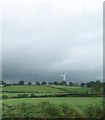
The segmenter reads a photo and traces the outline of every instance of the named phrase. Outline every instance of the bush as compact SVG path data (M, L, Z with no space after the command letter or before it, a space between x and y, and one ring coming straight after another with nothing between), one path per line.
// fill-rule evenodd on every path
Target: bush
M79 112L80 111L78 111L74 108L71 107L66 104L63 104L59 106L61 115L61 118L81 118L82 117Z
M63 105L58 105L50 103L46 101L47 102L41 102L37 104L34 105L30 104L25 104L27 103L20 104L17 106L11 106L3 105L3 118L7 118L11 116L11 118L19 118L17 117L24 118L33 118L31 117L36 118L74 118L78 117L76 118L80 117L79 113L73 108L71 108L66 105L62 104Z
M8 99L10 97L7 95L2 95L2 99Z
M103 118L104 116L102 115L104 115L103 111L104 111L102 106L88 106L90 107L86 108L85 113L88 119L89 118Z
M20 98L28 98L30 96L27 94L18 94L17 97Z
M31 93L30 96L30 98L32 98L36 97L34 93Z
M9 106L5 104L4 103L2 108L3 118L10 118L8 117L15 118L20 118L18 117L23 118L53 118L53 120L56 118L64 118L62 119L69 118L73 119L77 118L81 119L88 118L88 119L93 118L97 118L102 119L103 117L103 111L102 106L93 106L89 105L91 106L85 108L84 112L80 113L82 112L73 107L69 106L66 104L56 105L58 104L53 104L49 102L45 101L46 102L40 102L36 104L32 105L34 104L27 104L25 103L19 104L16 106Z
M46 101L45 102L41 102L35 106L37 107L35 108L39 108L37 109L36 110L36 114L37 112L36 116L40 118L53 118L60 117L60 113L58 108L59 107L55 105Z

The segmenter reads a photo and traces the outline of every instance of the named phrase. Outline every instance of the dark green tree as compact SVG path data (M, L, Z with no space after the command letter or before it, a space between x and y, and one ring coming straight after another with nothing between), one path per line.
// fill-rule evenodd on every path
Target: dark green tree
M31 85L33 83L29 82L28 81L28 85Z
M44 85L48 84L44 81L40 84Z
M2 80L0 83L0 84L5 85L6 85L6 82Z
M80 85L82 87L84 87L86 84L82 82Z
M63 81L59 84L62 85L67 85L67 82L65 81Z
M40 85L40 82L38 81L37 80L36 85Z
M96 81L91 81L87 83L87 87L90 87L91 88L91 92L92 92L97 95L103 94L103 83L100 83L102 82L98 80Z
M73 86L73 83L71 82L68 83L70 84L68 85Z
M53 84L55 85L59 85L59 82L55 81L54 82Z
M89 81L91 82L87 82L86 86L87 84L87 87L92 87L95 83L95 81Z
M49 82L49 85L53 85L53 82Z
M24 85L24 81L22 80L20 81L19 81L18 85Z

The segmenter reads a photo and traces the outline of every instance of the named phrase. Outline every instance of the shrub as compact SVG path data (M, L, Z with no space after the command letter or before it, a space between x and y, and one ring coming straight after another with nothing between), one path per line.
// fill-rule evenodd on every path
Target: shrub
M90 107L86 108L85 113L88 119L89 118L103 118L103 114L104 116L103 111L103 107L101 106L88 106Z
M41 102L35 106L37 107L35 108L39 108L37 109L36 110L37 115L36 113L37 118L38 117L45 118L53 118L60 117L60 113L58 108L59 107L49 102L45 101L46 102Z
M10 97L7 95L2 95L2 99L8 99Z
M33 93L31 93L30 96L30 98L33 98L37 96Z
M27 94L18 94L17 97L20 98L28 98L30 96Z
M59 106L61 115L61 117L66 118L81 118L81 116L79 112L80 111L78 111L74 108L71 107L66 104L63 104Z
M97 118L102 119L103 115L103 111L102 106L92 106L86 107L83 113L79 113L81 112L74 107L69 106L66 104L56 105L58 104L53 104L47 101L43 101L45 102L40 102L36 104L32 105L34 104L27 104L25 103L19 104L16 106L9 106L5 104L3 104L3 108L2 112L3 114L3 118L10 118L8 117L15 118L20 118L18 117L23 118L53 118L53 120L56 118L61 118L63 119L68 118L73 119L77 118L82 119L85 117L86 118Z

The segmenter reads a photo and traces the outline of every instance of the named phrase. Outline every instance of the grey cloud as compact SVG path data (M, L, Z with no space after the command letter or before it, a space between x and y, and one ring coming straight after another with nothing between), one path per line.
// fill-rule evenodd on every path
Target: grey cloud
M19 79L41 80L53 80L57 79L60 73L67 71L71 74L72 72L72 79L79 81L83 80L102 79L102 22L102 18L101 9L96 10L98 11L92 12L84 8L80 7L80 12L77 13L77 11L73 9L72 5L69 7L67 4L67 0L63 7L62 4L64 1L60 2L58 1L50 2L46 0L45 3L41 0L39 2L27 1L22 1L22 5L20 1L15 3L11 0L11 5L8 1L6 5L5 28L5 34L3 44L3 79L8 80L15 81Z

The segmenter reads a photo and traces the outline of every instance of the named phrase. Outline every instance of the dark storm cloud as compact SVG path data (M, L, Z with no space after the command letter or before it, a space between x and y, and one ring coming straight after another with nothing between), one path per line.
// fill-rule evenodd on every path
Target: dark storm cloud
M49 0L41 1L43 0L35 1L31 0L31 1L25 0L27 1L15 1L11 0L11 2L6 1L5 26L5 32L3 44L3 79L5 80L14 81L18 80L23 79L27 81L30 80L35 81L40 80L38 81L46 80L48 81L60 79L59 75L66 71L68 72L68 80L72 77L72 81L90 80L101 79L102 81L102 50L103 52L102 45L102 8L101 4L98 0L95 5L93 3L91 7L89 3L87 5L82 1L78 4L72 1L56 0L47 1ZM100 6L97 5L100 3ZM82 6L85 5L85 7Z

